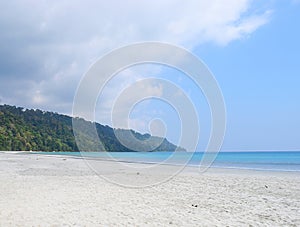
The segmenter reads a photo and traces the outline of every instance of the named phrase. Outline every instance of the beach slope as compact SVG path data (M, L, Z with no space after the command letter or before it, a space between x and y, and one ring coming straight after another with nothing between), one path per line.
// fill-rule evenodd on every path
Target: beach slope
M0 226L113 226L117 225L136 226L231 226L256 226L260 225L273 226L300 226L300 178L299 173L292 173L212 169L202 174L198 173L197 168L190 167L166 182L153 187L137 188L130 188L111 183L91 170L83 159L64 156L49 156L33 154L17 154L1 152L0 157ZM160 179L161 174L171 174L173 166L164 166L162 171L154 171L136 172L128 171L124 168L116 167L117 163L109 161L99 161L104 171L101 173L108 179L112 176L126 179L133 182Z

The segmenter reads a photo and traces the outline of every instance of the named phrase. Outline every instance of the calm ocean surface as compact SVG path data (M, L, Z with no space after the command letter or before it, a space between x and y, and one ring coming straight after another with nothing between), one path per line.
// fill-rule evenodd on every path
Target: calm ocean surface
M295 171L300 172L300 152L293 152L219 152L216 157L215 161L213 162L212 167L232 168L241 169L267 170L274 171ZM204 153L200 152L191 153L185 152L88 152L84 153L76 152L35 152L40 154L55 155L82 156L90 158L97 158L128 162L151 163L159 163L163 162L167 164L171 164L182 165L186 163L191 166L195 166L199 165Z

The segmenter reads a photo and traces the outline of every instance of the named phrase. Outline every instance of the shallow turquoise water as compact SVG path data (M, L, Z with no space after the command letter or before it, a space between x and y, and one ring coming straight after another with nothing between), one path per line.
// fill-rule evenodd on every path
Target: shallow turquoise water
M242 169L268 170L275 171L300 171L300 152L287 152L281 151L283 152L219 152L211 167L233 168ZM195 166L199 165L205 153L201 152L190 153L188 152L108 152L44 152L35 152L37 153L51 155L61 155L82 156L90 158L95 158L108 159L118 161L150 163L160 163L184 165L185 164Z

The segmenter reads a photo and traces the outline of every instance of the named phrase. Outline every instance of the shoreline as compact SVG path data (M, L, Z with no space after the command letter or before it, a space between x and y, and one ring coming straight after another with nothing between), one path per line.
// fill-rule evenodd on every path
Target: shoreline
M27 154L32 155L38 155L50 157L65 157L77 159L93 160L97 161L98 160L100 161L115 162L136 164L155 165L177 166L185 168L188 167L195 168L199 168L200 166L201 165L191 164L187 164L165 163L147 161L129 160L116 160L112 158L111 159L107 158L88 156L71 155L70 152L65 152L69 154L61 154L62 152L38 152L16 151L0 151L0 155L1 153L12 154L19 154L23 155ZM263 168L247 167L239 166L241 167L231 166L215 166L211 165L208 169L212 169L233 170L250 171L267 172L274 173L272 172L285 173L283 172L290 173L300 173L300 170L286 169L269 169ZM56 153L60 153L60 154L56 154Z

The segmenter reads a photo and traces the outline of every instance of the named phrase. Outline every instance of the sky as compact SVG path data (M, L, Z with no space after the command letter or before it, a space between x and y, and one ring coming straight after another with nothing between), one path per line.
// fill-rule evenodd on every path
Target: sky
M267 0L263 1L249 0L192 0L136 1L132 0L120 1L85 1L73 0L49 1L45 0L37 1L0 1L0 103L52 111L71 115L74 96L81 80L91 65L104 55L117 48L134 43L148 41L164 42L180 46L190 51L204 62L213 74L221 88L226 105L227 121L226 133L222 149L226 151L269 150L300 150L300 63L300 30L297 24L300 20L300 0ZM169 80L178 86L189 96L199 115L200 135L198 150L204 150L210 135L211 119L209 105L203 94L182 72L162 65L145 64L131 67L120 72L107 84L97 103L95 110L95 120L101 123L115 126L111 120L111 107L124 89L139 80L145 78L160 78ZM164 92L164 86L154 81L150 82L139 87L135 86L135 94L142 92L146 95L152 95L159 98L141 101L134 107L129 118L129 127L141 132L151 132L157 135L163 135L176 144L180 136L180 117L172 107L159 99Z

